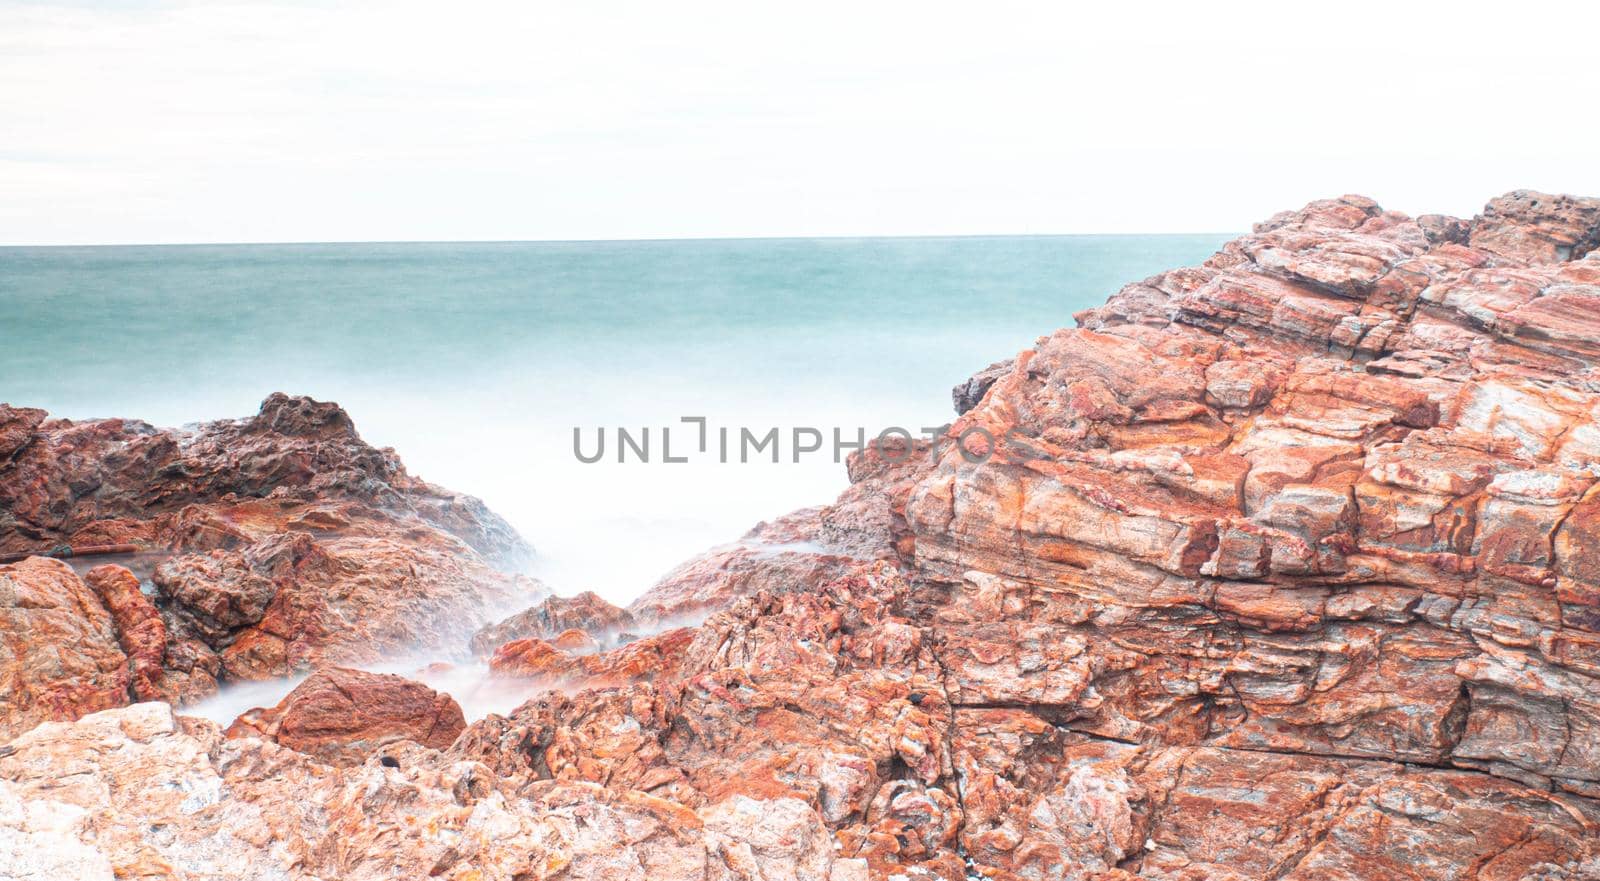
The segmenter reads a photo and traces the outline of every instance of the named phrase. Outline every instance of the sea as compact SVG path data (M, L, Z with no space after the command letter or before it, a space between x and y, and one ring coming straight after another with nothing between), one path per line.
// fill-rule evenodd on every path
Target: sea
M589 589L625 605L682 560L738 537L759 521L832 499L848 484L842 458L852 441L899 429L915 434L953 419L950 387L993 362L1010 357L1132 281L1208 258L1229 236L1220 234L453 243L297 244L0 248L0 400L75 419L121 415L168 427L251 414L275 390L340 402L368 443L396 448L411 474L480 497L518 529L537 551L532 573L563 595Z
M675 564L792 508L829 502L846 484L844 465L834 461L856 439L899 427L914 433L953 419L950 387L991 363L1012 356L1133 280L1204 260L1228 238L1222 235L696 240L589 242L0 247L0 400L75 419L122 415L169 427L250 414L274 390L342 403L368 443L396 448L411 474L482 498L536 547L535 573L562 594L591 589L619 604L633 599ZM648 429L648 461L638 450Z

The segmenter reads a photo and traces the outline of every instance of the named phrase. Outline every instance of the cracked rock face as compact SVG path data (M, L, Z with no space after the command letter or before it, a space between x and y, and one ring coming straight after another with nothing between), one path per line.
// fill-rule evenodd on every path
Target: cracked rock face
M399 742L340 770L252 736L229 740L148 703L35 729L0 758L0 849L44 854L84 876L215 878L220 854L238 877L909 879L1600 879L1600 201L1517 192L1493 201L1479 218L1404 217L1352 196L1275 216L1204 263L1132 284L1064 329L957 389L960 416L944 441L888 463L879 449L851 459L852 486L835 505L797 513L682 567L629 610L645 628L705 616L703 622L606 650L599 634L512 629L493 655L505 675L526 680L530 700L510 715L474 722L443 750ZM218 627L255 606L244 567L204 622ZM134 785L157 769L178 787Z
M0 552L45 552L57 547L131 545L141 550L97 567L93 556L65 563L36 556L0 569L0 635L0 676L14 684L0 700L0 737L16 734L45 719L65 719L137 700L189 701L215 692L219 682L261 679L309 671L322 665L378 662L420 645L457 646L488 621L547 593L540 583L503 572L532 553L512 529L475 499L432 486L407 474L392 451L367 446L338 405L274 394L252 418L210 423L191 430L161 430L130 420L52 421L41 411L0 406Z
M729 800L699 812L645 794L581 783L518 783L498 778L485 766L412 744L398 744L361 765L339 768L260 739L224 740L214 724L175 716L166 704L147 703L91 715L73 724L47 723L15 741L0 762L0 872L27 881L139 879L349 879L355 881L437 878L459 881L565 878L599 881L652 881L659 878L729 879L790 878L808 881L854 881L863 877L858 863L837 857L826 829L803 802Z
M448 747L465 726L462 710L451 697L399 676L330 666L311 675L274 707L253 709L240 716L225 732L229 737L257 737L277 743L333 765L361 764L372 751L393 742L408 741L435 748Z
M89 587L62 561L33 557L12 565L0 565L0 742L46 721L67 718L129 703L129 661L118 641L112 617Z

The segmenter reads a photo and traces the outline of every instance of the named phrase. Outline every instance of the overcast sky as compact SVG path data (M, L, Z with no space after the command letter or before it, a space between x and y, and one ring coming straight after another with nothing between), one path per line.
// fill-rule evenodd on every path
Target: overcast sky
M1201 3L834 3L564 2L452 3L0 3L0 243L533 239L818 235L1230 231L1309 199L1355 190L1404 211L1471 214L1491 195L1520 186L1600 195L1600 115L1594 107L1596 4L1509 2L1488 17L1457 3Z

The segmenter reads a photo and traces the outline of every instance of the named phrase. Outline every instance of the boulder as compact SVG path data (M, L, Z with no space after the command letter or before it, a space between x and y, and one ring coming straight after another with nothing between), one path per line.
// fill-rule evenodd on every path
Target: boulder
M335 667L319 670L299 685L274 707L253 709L240 716L227 730L228 737L260 737L334 765L359 764L376 749L400 741L410 741L436 749L446 749L466 726L461 709L449 695L438 693L427 686L396 675L371 673L353 669Z
M537 605L481 629L471 638L470 647L475 655L491 654L500 646L514 640L531 638L548 639L570 630L579 630L602 644L614 643L618 636L636 630L637 624L632 614L607 602L591 591L586 591L571 597L552 596Z
M192 701L214 692L220 682L288 676L326 665L374 663L419 646L455 647L487 623L549 593L539 582L504 570L524 564L532 552L508 526L476 500L432 486L408 474L393 451L373 448L359 437L348 414L335 404L274 393L252 417L173 431L126 419L50 420L43 411L0 407L0 553L71 550L74 565L82 548L132 545L138 552L116 556L112 567L92 568L99 557L82 556L96 613L82 613L91 631L109 610L111 631L132 685L130 698ZM62 716L9 708L0 713L0 726ZM75 689L90 681L75 664L61 661L53 666ZM12 652L43 652L51 639ZM113 705L93 699L84 711ZM81 653L102 654L87 640Z
M0 565L0 742L15 736L45 721L74 719L88 713L127 704L130 699L130 661L119 642L114 618L95 593L69 566L59 560L31 557L15 564Z

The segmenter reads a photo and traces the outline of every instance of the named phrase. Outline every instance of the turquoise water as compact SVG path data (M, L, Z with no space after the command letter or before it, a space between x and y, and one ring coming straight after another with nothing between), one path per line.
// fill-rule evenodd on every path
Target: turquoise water
M539 572L563 592L592 588L618 601L635 595L673 564L711 545L734 538L758 520L833 498L846 480L827 452L777 464L578 463L572 452L572 428L663 426L691 414L723 426L867 429L937 425L950 419L949 386L1071 320L1072 312L1101 302L1124 283L1208 257L1225 235L532 243L275 245L0 249L0 400L47 408L60 417L131 416L167 426L248 413L276 389L340 401L371 443L396 447L414 474L482 497L512 521L541 551Z

